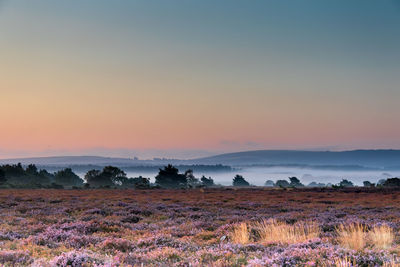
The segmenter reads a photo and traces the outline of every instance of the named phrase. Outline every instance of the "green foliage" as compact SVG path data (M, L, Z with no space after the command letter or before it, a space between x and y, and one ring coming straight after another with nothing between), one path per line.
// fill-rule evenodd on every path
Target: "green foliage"
M400 187L400 178L388 178L383 184L384 187Z
M284 180L279 180L276 182L276 186L283 188L285 188L290 187L290 183L288 181Z
M209 187L216 185L214 184L214 180L210 177L208 178L203 175L201 178L201 182L204 186Z
M233 186L249 186L250 184L245 180L243 176L239 175L236 175L233 179Z
M293 187L304 187L304 186L297 177L289 177L290 182L290 186Z
M54 176L54 183L60 185L69 187L76 186L82 186L84 181L77 175L73 172L71 168L66 168L55 173Z
M183 188L187 186L187 178L185 174L180 174L178 169L173 166L170 163L169 165L164 167L164 169L159 169L159 173L158 174L155 178L156 185L157 185L163 188Z
M105 166L102 171L96 170L91 170L86 173L85 178L86 182L92 187L109 187L117 185L121 185L124 180L127 179L125 172L120 169L116 167L110 166Z

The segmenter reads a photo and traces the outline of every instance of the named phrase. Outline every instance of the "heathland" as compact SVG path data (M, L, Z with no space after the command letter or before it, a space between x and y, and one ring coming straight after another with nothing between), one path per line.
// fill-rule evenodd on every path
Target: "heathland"
M114 189L65 190L47 189L0 189L0 250L0 264L7 266L224 266L397 266L397 257L400 252L399 242L400 212L400 191L393 188L274 188L201 188L197 189L156 189L148 190Z

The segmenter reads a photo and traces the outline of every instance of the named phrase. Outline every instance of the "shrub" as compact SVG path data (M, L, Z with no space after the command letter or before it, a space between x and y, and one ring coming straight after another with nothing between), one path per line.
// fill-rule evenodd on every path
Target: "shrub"
M77 175L73 172L71 168L66 168L55 173L54 176L54 183L64 186L82 186L84 181Z
M243 178L244 177L240 175L236 175L233 180L233 186L247 186L251 185Z
M274 187L275 185L275 183L271 180L267 180L264 185L267 187Z
M384 187L400 187L400 178L390 178L386 180L383 184Z
M202 184L205 186L210 187L215 185L214 182L214 181L211 177L207 178L204 176L202 176L201 179Z
M290 186L295 187L304 187L304 186L297 177L289 177L290 182Z
M346 179L341 179L343 180L339 183L339 187L353 187L354 185L352 182Z
M159 173L158 174L155 178L156 185L157 185L164 188L175 188L186 187L187 183L187 178L184 174L180 174L178 169L173 166L170 164L167 166L163 168L165 169L159 169Z
M290 187L290 185L288 181L284 180L279 180L276 182L276 186L283 188Z

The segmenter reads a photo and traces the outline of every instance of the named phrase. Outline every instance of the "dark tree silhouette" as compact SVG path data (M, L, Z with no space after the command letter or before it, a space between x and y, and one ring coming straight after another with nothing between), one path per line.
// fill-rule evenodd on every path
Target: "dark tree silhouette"
M264 185L267 187L274 187L275 185L275 183L271 180L267 180Z
M85 177L86 182L92 187L107 187L117 185L121 185L123 181L127 178L125 172L120 169L116 167L110 166L105 166L102 171L96 170L92 170L88 171Z
M364 181L363 184L364 187L373 187L376 185L374 184L369 181Z
M400 187L400 178L388 178L383 184L384 187Z
M158 174L155 178L155 183L161 187L166 188L177 188L186 187L187 185L187 178L185 174L179 174L179 170L170 164L167 166L163 168L165 169L159 169L159 173Z
M211 187L215 185L214 182L214 181L211 177L207 178L203 175L201 178L201 181L203 185L207 187Z
M190 169L185 172L186 182L187 180L187 186L190 188L194 188L200 185L200 183L199 179L196 178L193 173L193 170Z
M353 187L354 185L352 182L346 179L342 179L342 180L339 184L340 187Z
M104 178L105 179L109 179L112 183L113 184L121 184L122 179L127 178L126 175L126 173L120 169L116 167L111 166L107 166L105 167L104 167L102 172L101 174Z
M304 186L297 177L289 177L290 182L290 186L295 187L304 187Z
M33 164L29 164L31 165L28 165L25 171L26 173L26 175L34 175L32 176L38 175L38 171L37 167Z
M85 175L85 179L87 184L94 187L99 186L100 186L101 182L102 182L100 177L101 171L92 169L94 170L89 170Z
M283 188L285 188L290 187L290 183L286 180L277 180L276 185L277 186Z
M76 186L82 186L84 181L77 175L73 172L71 168L66 168L55 173L54 176L54 183L59 185L66 186L71 186L69 187Z
M236 175L233 180L233 186L247 186L251 185L243 178L244 177L240 175Z
M146 189L150 188L150 178L146 178L141 176L133 178L121 178L121 184L120 186L124 188Z
M7 180L7 178L6 178L4 170L0 169L0 184L4 184Z

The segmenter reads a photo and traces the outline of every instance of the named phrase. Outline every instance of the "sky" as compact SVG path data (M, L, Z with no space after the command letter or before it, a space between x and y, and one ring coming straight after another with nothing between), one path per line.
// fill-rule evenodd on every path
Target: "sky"
M384 148L400 149L400 0L384 1L356 0L323 1L319 0L300 1L174 0L113 1L99 0L18 0L14 1L0 0L0 158L84 154L109 156L142 157L162 156L187 158L243 150L268 149L334 150Z

